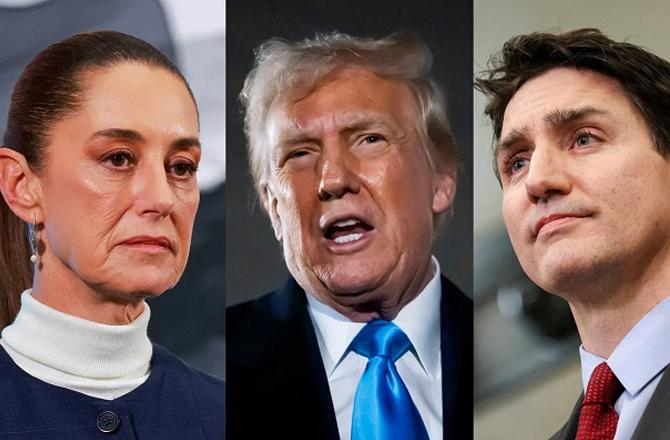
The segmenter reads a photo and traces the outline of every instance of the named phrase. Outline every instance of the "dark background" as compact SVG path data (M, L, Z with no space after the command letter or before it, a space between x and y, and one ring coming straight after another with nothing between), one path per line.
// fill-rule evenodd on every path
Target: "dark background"
M246 156L246 141L243 134L242 112L238 97L246 75L253 65L253 51L262 41L276 36L294 40L313 36L317 32L339 31L358 36L381 37L400 30L413 31L423 38L431 49L435 60L433 75L446 88L451 121L463 164L455 206L454 218L434 246L434 252L442 267L442 271L466 293L472 297L472 89L472 1L393 0L389 1L267 1L227 2L227 126L226 242L227 262L227 306L257 297L282 285L288 273L283 260L280 246L275 239L269 222L256 200Z

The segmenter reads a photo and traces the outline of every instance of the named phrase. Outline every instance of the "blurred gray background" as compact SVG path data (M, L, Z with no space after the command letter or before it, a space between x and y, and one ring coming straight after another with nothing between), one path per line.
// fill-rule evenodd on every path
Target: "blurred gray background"
M193 366L223 378L225 370L224 346L225 268L224 184L225 178L225 36L225 5L223 0L0 0L0 132L4 133L11 90L26 64L46 46L78 32L96 30L114 30L134 35L153 44L176 62L189 82L198 103L201 119L201 137L203 156L198 175L201 192L201 202L194 229L190 259L183 277L176 287L150 302L152 313L149 334L153 341L166 347Z
M579 341L566 302L539 290L522 274L508 240L501 217L501 190L492 170L490 150L492 135L490 125L483 115L484 97L475 92L474 127L474 143L475 313L475 435L478 440L509 439L546 439L564 424L581 390L581 383L578 351ZM667 21L670 16L670 4L660 0L621 1L593 0L588 1L512 0L501 2L493 0L476 0L474 6L474 71L478 72L485 68L489 55L499 50L507 39L515 35L537 31L566 31L583 27L597 27L614 39L629 41L646 47L660 56L670 60L670 32Z
M442 267L442 271L466 293L472 295L472 35L472 5L470 1L401 0L373 1L334 0L317 2L295 0L267 1L228 2L227 73L228 118L227 123L228 184L226 196L227 208L227 306L254 298L283 285L287 274L280 247L274 237L269 221L256 201L246 159L246 141L243 135L241 107L238 98L245 77L253 64L253 49L270 37L301 39L314 36L316 32L340 31L360 36L384 36L399 30L414 31L426 41L435 58L434 75L447 90L450 118L463 162L463 172L459 179L454 218L439 241L435 244L434 251Z

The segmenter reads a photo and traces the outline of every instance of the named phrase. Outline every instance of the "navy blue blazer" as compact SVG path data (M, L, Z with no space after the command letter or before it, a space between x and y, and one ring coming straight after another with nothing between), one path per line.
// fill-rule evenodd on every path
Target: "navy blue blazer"
M15 364L4 350L0 348L0 438L4 440L60 440L103 439L220 440L224 438L224 387L223 382L189 368L163 347L154 345L150 376L144 384L126 395L110 401L96 398L48 384L27 374Z
M230 307L227 312L227 436L228 440L245 439L290 438L339 439L337 424L329 388L314 329L307 310L305 293L292 277L283 288L253 301ZM442 276L441 323L441 340L443 415L444 439L471 439L473 434L473 302L447 279Z

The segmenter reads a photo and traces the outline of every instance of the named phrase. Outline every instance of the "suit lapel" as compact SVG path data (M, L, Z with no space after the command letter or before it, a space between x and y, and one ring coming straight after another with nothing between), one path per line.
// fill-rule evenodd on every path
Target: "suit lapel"
M643 413L632 437L632 440L645 440L663 438L670 433L670 374L666 374L668 369L666 366L666 371L659 382Z
M338 430L328 384L315 333L307 310L305 294L294 280L290 279L283 288L252 302L233 307L229 318L228 373L229 420L228 426L230 438L297 438L339 439Z
M442 399L443 407L443 439L473 439L473 313L472 302L454 285L444 277L441 276L442 292L440 316L441 324Z
M285 408L302 419L312 420L315 424L315 429L321 432L320 438L331 439L338 439L339 435L329 387L314 328L308 313L305 293L295 281L291 278L277 296L276 313L275 318L283 322L281 326L272 327L277 328L285 327L287 331L283 334L284 341L277 345L291 348L286 355L278 355L276 368L283 372L285 377L277 379L282 380L292 388L294 393L299 395L299 408Z
M649 440L658 439L663 434L670 433L670 375L664 373L658 385L646 407L639 421L631 440ZM553 436L549 440L572 440L575 438L578 426L578 422L583 394L579 398L565 426Z

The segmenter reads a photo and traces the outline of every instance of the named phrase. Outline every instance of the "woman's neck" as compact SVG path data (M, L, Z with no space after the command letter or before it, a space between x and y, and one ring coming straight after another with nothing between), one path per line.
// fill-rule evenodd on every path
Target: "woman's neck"
M40 268L36 270L33 279L32 296L43 304L61 312L90 321L111 325L122 325L131 323L144 311L144 297L132 294L124 295L108 291L103 288L89 285L57 258L47 252L43 256L39 264Z

